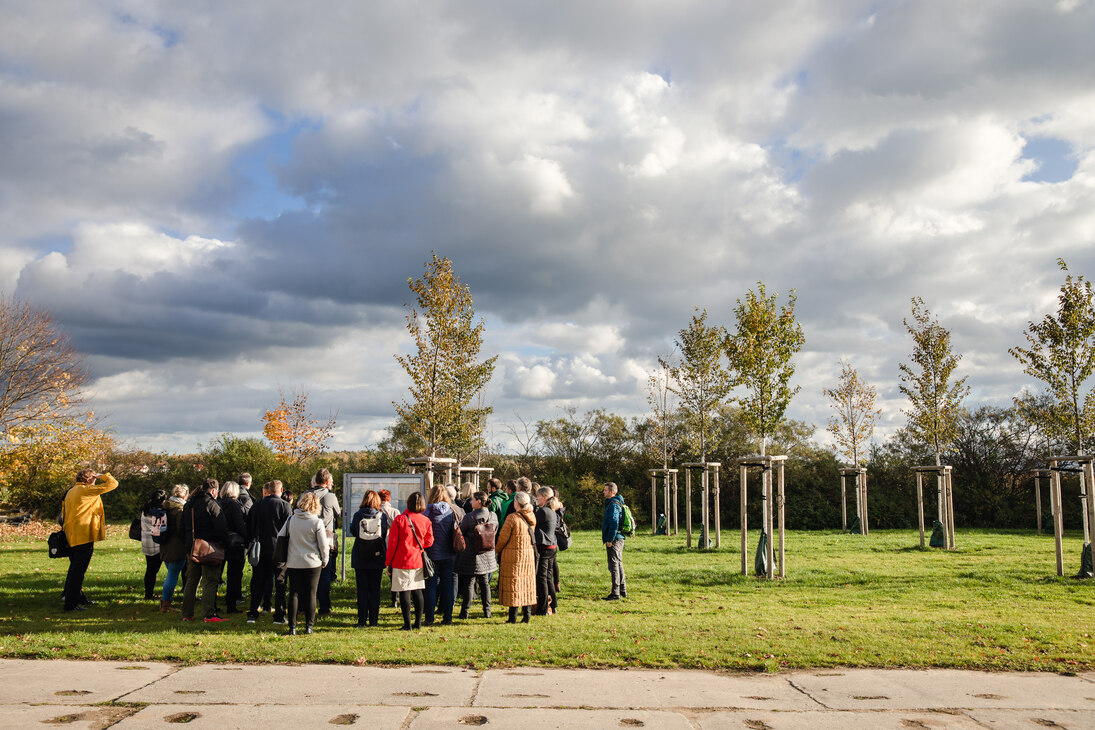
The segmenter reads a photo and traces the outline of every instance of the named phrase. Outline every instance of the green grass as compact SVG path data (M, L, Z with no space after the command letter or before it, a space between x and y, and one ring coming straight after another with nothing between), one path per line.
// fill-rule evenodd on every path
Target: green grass
M335 585L335 615L321 620L314 636L288 637L265 616L250 626L239 615L223 625L182 624L178 613L163 615L141 598L144 561L138 544L118 535L97 546L85 588L100 604L87 612L63 613L59 597L68 561L47 559L44 540L10 536L0 543L0 656L137 660L399 664L699 667L769 671L813 666L936 667L1072 672L1095 669L1091 620L1095 612L1095 583L1056 577L1052 537L1017 531L958 531L958 552L920 551L913 531L880 531L866 537L829 532L790 532L787 542L788 578L773 583L741 575L736 532L723 532L723 550L685 550L684 538L641 535L628 540L625 555L630 599L612 604L599 600L608 590L608 577L598 533L575 533L575 547L561 555L562 589L559 616L534 618L530 626L504 624L503 610L490 620L479 618L409 634L395 630L401 621L397 610L382 607L380 628L354 630L353 579ZM1066 572L1075 572L1079 562L1080 536L1071 534L1066 541Z

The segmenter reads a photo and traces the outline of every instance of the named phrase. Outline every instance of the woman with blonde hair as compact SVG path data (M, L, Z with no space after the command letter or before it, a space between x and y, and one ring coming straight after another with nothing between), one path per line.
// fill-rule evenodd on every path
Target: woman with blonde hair
M319 517L320 501L314 492L306 492L299 498L293 515L286 521L278 535L288 537L288 548L286 566L290 591L288 602L288 615L289 635L296 635L297 616L302 603L305 616L305 634L313 633L317 608L317 590L321 571L326 566L329 556L329 542L323 521Z
M513 502L514 510L506 519L496 541L499 566L499 604L509 607L508 623L516 623L517 607L522 609L522 623L530 622L531 606L536 603L536 549L533 539L533 529L536 523L529 494L525 492L516 492Z

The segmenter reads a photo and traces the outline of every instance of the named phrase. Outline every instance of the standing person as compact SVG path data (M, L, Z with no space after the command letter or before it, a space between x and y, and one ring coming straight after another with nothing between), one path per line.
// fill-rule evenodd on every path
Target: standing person
M305 617L305 634L312 634L317 612L317 588L324 569L331 556L327 532L319 515L321 508L320 499L313 490L302 494L292 515L281 529L278 536L288 536L288 548L286 564L290 594L288 601L288 615L289 635L296 635L298 612L303 605Z
M440 485L435 485L430 488L427 508L423 514L430 520L434 537L433 544L427 548L427 552L434 564L435 572L433 576L426 579L424 596L425 604L425 626L431 626L434 622L438 596L440 595L440 609L442 616L442 625L451 625L454 602L454 569L456 553L453 549L453 533L458 527L465 513L459 508L452 504L448 488Z
M609 482L604 485L603 493L605 500L602 528L602 540L606 549L608 567L611 580L611 592L602 600L614 601L627 596L625 573L623 563L623 553L625 537L619 530L623 515L624 499L618 492L618 486L613 482Z
M141 548L146 560L146 568L144 576L144 600L153 600L155 596L154 589L159 570L163 562L161 554L161 547L158 541L163 530L166 526L166 513L164 506L168 494L162 489L156 489L150 494L149 498L142 507L140 520L141 530Z
M71 549L63 596L65 611L86 610L92 603L83 592L83 582L94 551L94 543L106 539L105 512L101 495L116 489L119 483L111 474L99 474L91 469L83 469L76 474L76 484L67 492L62 504L62 526ZM96 484L96 480L101 477L103 482Z
M173 610L171 603L177 583L186 566L186 549L185 536L182 523L183 517L183 508L189 494L189 487L184 484L176 484L172 489L171 495L164 503L166 514L166 525L160 536L160 554L167 571L161 593L160 612L165 613Z
M225 548L226 562L226 613L240 613L238 604L242 599L242 579L246 556L246 547L249 539L247 525L243 506L239 499L240 487L236 482L228 481L222 485L218 502L225 517L229 540Z
M550 506L554 491L549 487L539 487L536 492L535 499L537 506L534 511L536 525L534 534L538 551L537 559L536 615L549 615L553 613L552 605L557 605L555 592L554 574L557 552L557 541L555 532L557 524L557 516Z
M425 587L422 556L425 549L433 545L434 539L431 521L422 514L425 509L425 499L420 492L414 492L407 498L407 509L395 519L390 529L385 562L391 576L392 590L398 593L403 617L402 630L420 629L423 609L423 591ZM414 608L414 625L410 620L412 603Z
M331 614L331 586L335 579L335 570L337 566L338 543L335 538L335 531L340 522L341 510L337 497L332 493L333 479L329 469L322 468L313 476L311 489L304 493L314 493L320 505L319 516L327 532L328 544L330 553L320 574L318 588L318 616L325 616Z
M559 489L552 487L553 495L551 505L557 516L557 527L564 524L565 512L565 507L559 498ZM558 611L557 596L561 589L561 584L558 560L558 549L557 551L557 558L554 567L553 575L556 597L553 601L552 607L553 611Z
M459 619L467 619L472 598L473 581L477 588L481 599L484 618L491 618L491 595L489 581L489 576L497 567L496 555L493 547L483 548L476 534L476 528L480 525L487 525L493 541L497 534L498 525L497 516L486 507L489 502L487 495L482 492L474 492L471 498L471 508L461 521L459 528L464 536L466 548L456 558L455 567L459 580L459 594L462 600Z
M505 488L505 495L502 502L499 506L498 516L500 525L504 525L505 520L512 512L512 504L514 497L518 490L518 484L517 480L507 480Z
M282 497L283 486L280 480L273 480L263 484L263 498L249 512L249 534L260 542L260 558L258 564L253 567L250 588L250 609L247 615L247 623L256 623L261 603L268 609L273 598L273 624L286 624L286 575L275 565L274 556L277 535L292 513L292 508Z
M355 573L357 594L357 628L378 625L381 580L385 564L386 546L388 535L388 519L381 509L381 501L377 492L370 489L365 492L358 511L354 513L351 522L351 534L355 537L350 560Z
M514 497L515 511L507 518L500 531L496 543L499 566L499 603L510 608L507 623L516 623L517 608L521 607L523 624L530 621L531 608L536 602L536 549L533 540L533 529L535 525L535 518L528 493L519 490Z
M503 512L503 505L507 494L504 488L501 480L495 477L491 477L487 482L488 488L488 497L489 503L484 504L491 512L495 514L500 526L502 522Z
M200 538L209 543L225 547L229 540L226 520L217 501L219 482L209 477L191 496L184 507L182 524L185 536L186 556L190 556L195 540ZM193 620L197 588L200 579L202 591L202 605L205 623L215 623L227 620L218 615L216 609L216 596L224 568L224 563L213 565L197 563L187 558L187 572L183 596L182 617L185 622Z
M391 503L391 491L386 489L381 489L378 493L381 500L381 510L387 519L387 525L389 530L395 519L400 514ZM398 599L397 592L390 586L390 593L391 605L393 608L397 606Z
M247 472L243 472L238 476L239 494L238 500L242 508L243 513L245 520L249 515L250 511L254 503L250 490L253 478L251 474Z
M471 482L464 482L461 486L459 496L455 502L465 514L472 510L471 503L471 499L475 489L475 485Z

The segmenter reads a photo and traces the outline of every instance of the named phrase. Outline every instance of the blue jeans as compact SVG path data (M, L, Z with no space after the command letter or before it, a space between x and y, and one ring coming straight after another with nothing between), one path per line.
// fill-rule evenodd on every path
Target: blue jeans
M166 562L167 573L163 585L161 597L163 601L168 601L172 600L173 594L177 585L179 577L186 563L185 558L177 561Z
M438 593L440 589L441 603L440 607L443 621L451 623L455 597L453 582L453 574L455 558L444 560L434 560L435 571L434 576L426 580L425 591L425 620L427 624L434 622Z

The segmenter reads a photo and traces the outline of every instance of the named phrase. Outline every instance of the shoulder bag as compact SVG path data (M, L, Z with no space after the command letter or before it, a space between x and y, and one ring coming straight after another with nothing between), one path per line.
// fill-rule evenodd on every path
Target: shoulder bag
M130 539L140 541L142 538L142 527L141 523L142 519L140 515L138 517L132 520L129 527L128 535Z
M455 512L453 512L452 548L455 552L460 553L464 552L467 546L465 538L460 528Z
M63 528L50 534L47 540L48 552L49 558L63 558L71 556L71 548L67 539L67 536L63 529L64 515L64 499L63 497L61 512L58 521ZM67 497L67 491L65 497Z
M287 563L289 539L292 515L286 520L285 527L285 535L277 535L273 558L274 565L283 565Z
M203 565L218 566L225 562L225 556L223 547L200 538L194 537L190 552L190 560L195 563ZM191 505L192 536L195 531L194 505Z
M421 551L423 566L423 574L426 579L432 578L435 574L435 567L432 560L426 552L418 536L412 519L407 515L407 521L413 536Z

